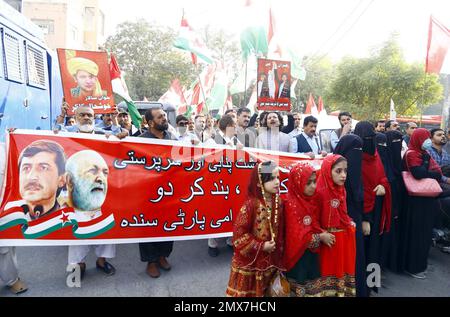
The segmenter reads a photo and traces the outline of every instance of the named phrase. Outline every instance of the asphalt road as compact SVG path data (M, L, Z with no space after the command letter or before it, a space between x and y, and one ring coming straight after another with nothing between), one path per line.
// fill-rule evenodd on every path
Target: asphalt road
M88 258L86 275L80 288L70 288L66 286L67 247L21 247L17 248L20 276L29 285L29 291L19 296L53 296L72 297L85 296L89 297L102 296L131 296L220 297L224 295L228 280L232 251L226 246L221 246L221 254L216 258L211 258L207 253L207 240L203 240L175 242L174 250L169 260L173 267L171 271L167 272L162 271L161 278L153 279L147 276L145 272L146 263L140 262L137 244L118 245L116 258L110 261L117 269L115 276L107 276L95 269L95 256L92 252ZM383 278L383 286L377 296L390 297L414 297L418 296L431 297L450 297L450 255L432 249L429 260L431 267L426 280L418 280L408 276L385 272ZM13 296L5 286L0 281L0 296Z

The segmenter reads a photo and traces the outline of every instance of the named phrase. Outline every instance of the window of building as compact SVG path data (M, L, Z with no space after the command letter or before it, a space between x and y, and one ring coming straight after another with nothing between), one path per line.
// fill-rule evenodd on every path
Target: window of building
M78 39L78 32L77 28L72 26L71 29L72 39L75 41L79 40Z
M23 55L23 49L21 49L21 44L19 38L11 34L4 30L3 33L3 44L5 56L5 77L10 80L22 83L24 82Z
M49 35L54 34L54 20L32 19L33 24L34 23L41 28L44 34Z
M93 7L85 7L84 18L84 27L85 31L94 31L95 29L95 8Z
M27 44L26 48L27 54L26 53L27 61L27 71L28 79L27 77L28 85L44 89L46 88L46 63L45 59L46 55L45 51L28 43Z
M100 12L100 26L101 36L104 36L105 34L105 16L103 12L101 10Z

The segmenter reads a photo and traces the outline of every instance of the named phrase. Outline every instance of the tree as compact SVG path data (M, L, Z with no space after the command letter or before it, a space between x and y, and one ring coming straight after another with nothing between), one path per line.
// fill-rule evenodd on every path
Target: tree
M360 120L374 120L385 117L389 112L391 98L395 101L397 115L411 115L418 114L422 108L439 101L442 97L442 87L436 75L425 75L423 65L417 63L409 64L405 61L397 41L397 36L393 34L389 40L373 50L370 57L360 59L349 57L344 58L337 66L336 77L329 89L327 96L328 102L332 104L332 108L349 111Z
M190 60L190 55L184 52L178 51L173 48L173 43L176 36L175 32L169 28L151 24L143 20L136 22L124 22L118 26L116 34L107 39L105 46L108 51L115 54L121 68L126 74L125 78L132 98L136 100L141 100L145 97L151 100L158 100L168 89L173 79L178 78L182 84L189 85L195 78L196 74Z
M322 96L326 96L334 75L334 69L333 65L329 59L307 58L306 56L305 61L306 77L304 81L299 80L295 89L295 92L297 97L296 104L292 104L295 111L306 110L299 107L302 102L305 107L311 92L314 97Z

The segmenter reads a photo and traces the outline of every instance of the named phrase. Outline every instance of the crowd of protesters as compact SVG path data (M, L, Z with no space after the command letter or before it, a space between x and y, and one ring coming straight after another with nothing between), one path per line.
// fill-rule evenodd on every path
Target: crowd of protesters
M171 140L195 146L213 146L218 144L238 149L247 147L302 155L302 161L292 167L289 173L289 193L283 200L279 194L279 170L274 162L259 162L252 173L247 200L234 219L232 239L208 239L207 252L212 257L219 256L221 243L234 249L229 282L226 292L227 296L266 296L272 292L274 281L288 280L291 296L369 296L371 292L378 292L379 284L367 285L370 264L399 273L403 272L422 280L427 276L428 254L433 243L449 234L450 194L450 158L445 131L439 129L427 130L419 127L413 122L407 123L404 136L399 130L399 124L395 120L358 123L353 129L351 113L341 112L338 117L341 127L330 134L331 153L326 152L317 133L318 118L292 113L284 118L279 112L271 111L253 114L248 108L229 109L220 118L202 114L177 116L174 128L169 124L166 113L158 108L146 110L141 128L134 127L127 111L119 106L115 113L95 117L93 110L86 107L78 107L73 118L67 116L68 105L64 103L54 129L55 133L62 131L114 136L120 139L132 136ZM141 261L147 263L146 272L152 278L160 277L160 269L171 270L168 260L173 248L173 242L139 243ZM28 288L18 277L14 248L0 248L0 276L17 295ZM415 179L433 178L441 184L443 191L438 198L412 196L407 193L402 176L402 171L409 171ZM115 256L115 245L96 246L97 269L108 275L115 274L115 267L107 261ZM84 260L90 249L83 246L69 247L69 263L79 265L82 273L86 268ZM322 159L321 171L317 171L308 163L309 159ZM449 252L448 245L443 245L441 250Z

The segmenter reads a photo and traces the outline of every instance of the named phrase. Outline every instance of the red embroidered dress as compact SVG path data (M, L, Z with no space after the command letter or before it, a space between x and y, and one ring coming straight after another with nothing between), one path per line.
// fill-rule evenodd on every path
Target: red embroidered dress
M346 194L345 187L336 185L333 181L332 176L332 165L342 156L338 155L330 155L324 159L317 185L317 192L319 205L320 221L321 227L334 235L336 242L331 248L326 245L321 245L320 252L320 264L324 294L326 296L355 296L356 292L355 285L356 247L355 232L355 228L352 224L352 220L347 213Z
M226 294L227 296L238 297L264 297L268 287L276 272L283 269L282 258L284 243L284 229L283 208L281 203L277 212L272 211L270 217L268 209L263 202L257 199L250 199L244 205L239 212L233 225L233 243L235 251L232 260L230 277ZM270 219L275 237L276 249L271 253L263 251L263 247L264 243L271 240ZM275 206L275 201L272 201L272 206Z

